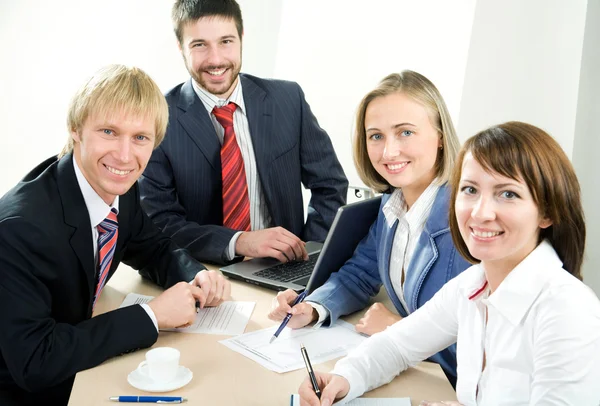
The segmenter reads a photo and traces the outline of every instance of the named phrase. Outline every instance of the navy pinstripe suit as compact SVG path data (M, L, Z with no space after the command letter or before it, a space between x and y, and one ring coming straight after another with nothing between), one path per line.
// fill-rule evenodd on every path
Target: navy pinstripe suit
M258 173L262 183L264 196L274 225L284 227L305 241L324 241L338 208L345 203L348 183L327 133L319 126L306 101L300 86L294 82L261 79L247 74L240 74L250 131L255 154ZM143 176L139 181L142 197L142 205L154 222L180 246L188 249L197 260L226 264L225 251L235 231L222 226L222 196L220 150L221 146L208 112L195 93L191 79L168 92L166 96L169 107L169 123L165 139L154 152ZM311 195L306 224L304 220L302 185L311 190Z

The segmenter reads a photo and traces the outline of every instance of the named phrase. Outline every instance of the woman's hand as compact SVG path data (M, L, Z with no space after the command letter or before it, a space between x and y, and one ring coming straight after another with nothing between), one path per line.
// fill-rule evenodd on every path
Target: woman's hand
M284 318L290 313L293 315L287 326L293 329L301 328L318 319L318 313L310 304L302 302L292 307L291 306L297 297L298 295L294 290L289 289L283 292L279 292L272 302L271 312L268 314L268 318L274 321L280 322Z
M338 375L327 373L315 372L315 375L319 388L321 388L321 396L320 400L316 395L309 378L307 377L300 386L298 391L300 398L300 406L331 406L335 401L344 397L348 394L350 388L349 383L346 379Z
M402 319L402 317L391 312L382 304L380 302L373 304L355 326L356 330L360 333L371 335L382 331L396 322Z

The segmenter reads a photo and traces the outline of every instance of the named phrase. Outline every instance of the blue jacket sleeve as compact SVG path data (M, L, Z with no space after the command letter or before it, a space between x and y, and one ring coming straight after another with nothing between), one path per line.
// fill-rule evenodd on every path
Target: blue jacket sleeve
M384 220L381 210L378 219L371 227L366 237L360 242L353 255L339 271L333 273L324 285L317 289L305 299L324 306L328 310L330 317L325 321L324 326L330 326L340 317L362 309L368 305L370 298L377 294L382 284L378 269L377 252L379 230Z

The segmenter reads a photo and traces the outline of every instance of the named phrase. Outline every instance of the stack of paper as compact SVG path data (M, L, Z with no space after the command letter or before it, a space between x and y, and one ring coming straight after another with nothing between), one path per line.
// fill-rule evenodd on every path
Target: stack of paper
M310 327L295 330L286 328L273 343L269 344L270 339L278 326L276 326L220 341L225 346L257 362L270 370L280 373L305 368L299 345L303 344L306 348L313 365L346 355L348 351L358 346L366 337L356 332L352 324L339 320L334 325L328 328L315 329Z

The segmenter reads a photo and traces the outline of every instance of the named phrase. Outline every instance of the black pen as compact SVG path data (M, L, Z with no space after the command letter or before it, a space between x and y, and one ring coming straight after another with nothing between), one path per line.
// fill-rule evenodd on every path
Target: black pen
M306 350L303 344L301 344L301 352L307 369L310 381L317 396L320 400L321 395L321 391L318 385L317 380L315 375Z

